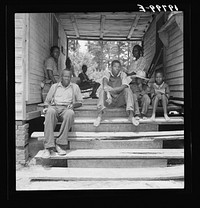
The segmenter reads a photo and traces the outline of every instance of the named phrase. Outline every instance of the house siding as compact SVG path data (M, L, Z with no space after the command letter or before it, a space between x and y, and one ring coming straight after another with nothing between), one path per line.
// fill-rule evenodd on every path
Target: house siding
M29 91L29 95L28 99L27 104L35 104L40 103L42 102L41 97L41 89L40 84L41 82L44 78L44 71L43 73L44 62L46 59L50 54L50 48L52 45L52 32L51 19L53 14L47 13L31 13L30 16L30 33L29 40L30 38L29 49L29 82L28 80L29 85L28 87ZM59 23L59 30L58 32L59 36L58 45L60 48L61 44L66 51L66 38L65 33L63 29ZM59 71L65 67L65 63L66 55L60 53L60 55L58 65ZM27 108L27 112L31 111L30 110L28 105ZM31 106L31 109L33 109L33 106Z
M165 48L166 52L165 63L165 75L166 81L169 85L171 93L171 96L176 97L183 98L184 96L184 76L183 65L184 67L183 60L183 34L177 24L174 24L169 28L168 33L168 47Z
M26 14L22 14L16 13L15 16L15 120L24 120L25 118L25 102L24 104L25 97L24 82L26 74L25 72L26 70L26 27L27 23L26 21L27 19Z
M27 104L40 103L41 101L41 89L40 84L41 82L44 78L44 74L43 70L44 60L49 56L50 42L51 44L50 35L51 37L50 30L50 24L51 22L49 13L30 13L30 26L29 47L29 69L28 86L29 94L27 102Z
M152 61L154 57L156 49L156 19L154 19L154 20L151 24L150 28L149 29L146 33L143 40L144 40L144 57L145 57L147 61L147 65L148 67L149 68Z

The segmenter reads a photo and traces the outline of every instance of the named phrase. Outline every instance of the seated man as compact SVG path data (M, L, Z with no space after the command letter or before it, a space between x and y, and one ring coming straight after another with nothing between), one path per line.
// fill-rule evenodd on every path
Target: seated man
M79 86L81 90L84 90L92 88L92 92L90 96L91 97L94 99L96 99L97 98L96 93L96 92L100 85L100 83L94 81L89 79L86 73L87 71L87 67L88 66L84 65L82 67L82 73L79 74L80 82Z
M82 96L79 88L77 84L70 82L72 74L70 70L64 69L61 73L61 81L57 83L52 85L48 93L44 104L47 108L46 111L45 120L44 133L45 139L44 143L45 149L43 156L43 158L49 158L52 151L53 151L54 147L58 153L58 154L62 155L66 154L61 145L67 145L68 143L67 138L69 130L72 126L74 121L74 113L73 109L82 106ZM61 118L62 122L59 133L57 138L54 138L54 130L59 118Z
M103 110L107 107L121 107L126 105L126 110L129 115L129 119L133 124L137 126L139 123L139 121L135 119L133 115L134 107L134 102L133 95L130 88L128 83L131 81L127 79L127 75L123 72L121 70L121 64L118 60L114 60L111 65L112 68L111 71L107 71L104 76L102 82L102 89L100 90L98 103L97 106L99 113L98 111L98 116L94 123L94 126L99 126L100 123L102 118Z

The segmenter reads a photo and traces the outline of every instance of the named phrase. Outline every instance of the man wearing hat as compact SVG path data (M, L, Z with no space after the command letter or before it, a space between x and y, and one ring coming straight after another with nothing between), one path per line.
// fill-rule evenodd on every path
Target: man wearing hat
M146 119L146 116L150 102L151 101L149 96L148 95L150 92L150 86L148 86L147 82L144 82L149 80L150 79L146 78L146 74L145 71L142 71L140 70L136 72L136 75L133 75L129 78L134 79L135 77L135 82L131 83L130 86L131 89L133 93L133 95L135 102L135 118L139 120L141 116L141 118ZM141 112L140 114L139 105L141 106Z

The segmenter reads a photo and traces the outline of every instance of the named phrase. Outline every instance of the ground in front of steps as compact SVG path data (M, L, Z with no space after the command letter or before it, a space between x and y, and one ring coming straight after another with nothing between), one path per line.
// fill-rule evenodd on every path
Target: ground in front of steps
M31 165L31 164L27 167L17 167L16 170L16 191L27 191L32 190L36 191L45 190L103 190L116 189L120 190L125 189L129 190L142 189L184 189L184 181L180 180L170 180L142 181L120 180L105 180L97 181L93 180L85 181L32 181L29 178L31 174L32 170L33 172L35 168L41 168L37 165Z

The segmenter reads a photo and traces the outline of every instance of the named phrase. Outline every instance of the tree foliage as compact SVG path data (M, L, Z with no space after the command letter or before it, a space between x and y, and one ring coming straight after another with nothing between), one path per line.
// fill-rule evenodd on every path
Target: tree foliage
M76 75L78 76L78 75L82 70L82 64L86 64L88 68L87 73L90 77L95 72L101 72L108 68L110 68L111 62L115 59L120 60L122 67L127 68L129 65L132 59L132 50L133 46L137 44L141 44L141 42L131 41L86 41L85 47L86 46L87 47L87 51L86 52L82 52L79 50L80 46L77 40L71 40L68 42L69 50L69 56L74 66Z

